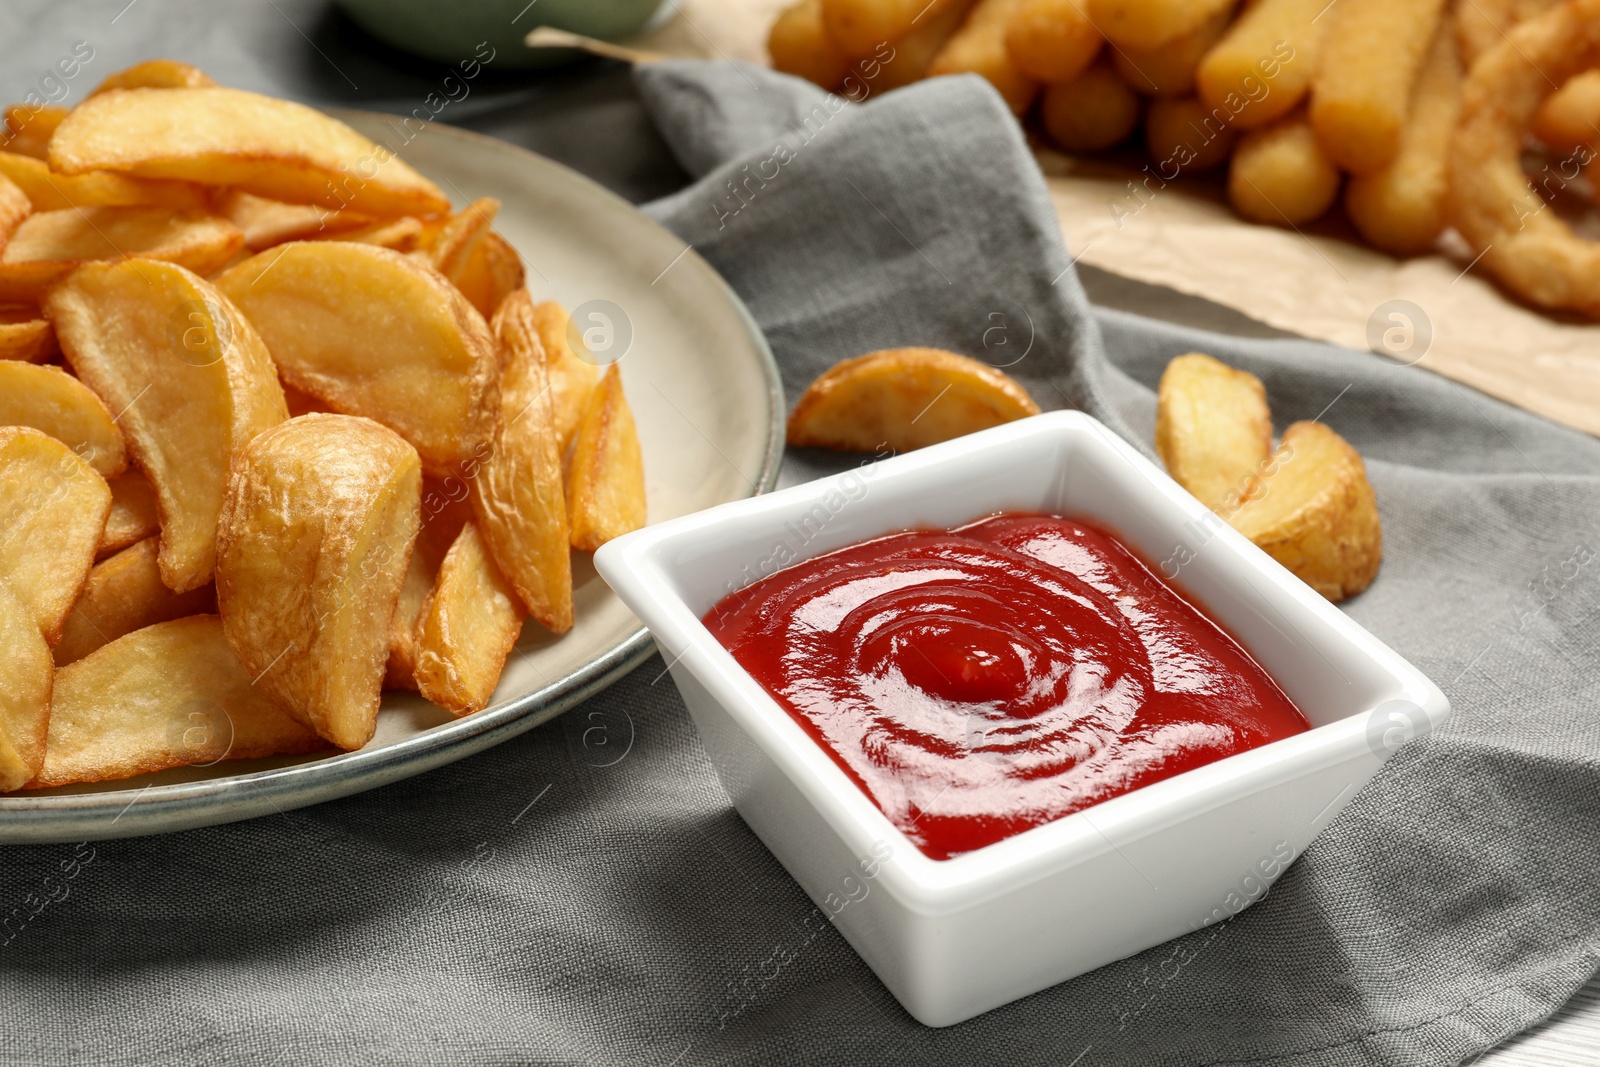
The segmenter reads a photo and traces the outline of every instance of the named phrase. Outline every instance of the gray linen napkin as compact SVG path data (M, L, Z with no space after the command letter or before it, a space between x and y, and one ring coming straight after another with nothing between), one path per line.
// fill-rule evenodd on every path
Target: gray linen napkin
M1201 348L1263 377L1279 423L1321 415L1366 454L1385 520L1387 558L1378 580L1348 610L1447 688L1457 717L1440 733L1405 749L1256 906L1233 919L944 1031L921 1028L903 1012L730 809L659 659L562 719L472 759L358 797L247 823L152 838L0 851L0 1061L22 1063L741 1063L1360 1064L1454 1064L1549 1013L1593 972L1600 957L1600 738L1594 712L1600 693L1600 444L1419 371L1318 344L1237 341L1087 308L1032 163L999 101L977 80L930 82L835 114L816 89L750 67L662 62L639 71L639 89L696 185L651 209L717 265L750 304L776 349L791 396L832 360L893 343L946 345L1009 367L1045 406L1080 405L1147 448L1156 379L1170 355ZM766 173L780 139L793 156L732 202L726 182ZM837 466L838 457L793 455L790 481ZM804 119L820 102L831 116L807 138Z

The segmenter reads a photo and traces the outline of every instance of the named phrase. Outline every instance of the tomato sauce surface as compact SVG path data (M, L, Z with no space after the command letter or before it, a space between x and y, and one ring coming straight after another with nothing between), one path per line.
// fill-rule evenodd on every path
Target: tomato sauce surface
M936 860L957 856L1170 776L1308 729L1304 716L1246 651L1114 536L1079 519L1008 513L949 531L917 530L877 538L802 562L724 598L703 619L714 635L920 850Z

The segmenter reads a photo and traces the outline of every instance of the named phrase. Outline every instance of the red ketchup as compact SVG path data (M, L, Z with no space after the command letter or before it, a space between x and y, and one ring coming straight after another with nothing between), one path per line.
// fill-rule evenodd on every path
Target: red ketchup
M1302 714L1245 650L1112 535L1079 519L1003 514L952 531L916 530L867 541L789 567L723 599L703 620L712 632L903 833L934 860L955 857L1148 784L1310 728Z

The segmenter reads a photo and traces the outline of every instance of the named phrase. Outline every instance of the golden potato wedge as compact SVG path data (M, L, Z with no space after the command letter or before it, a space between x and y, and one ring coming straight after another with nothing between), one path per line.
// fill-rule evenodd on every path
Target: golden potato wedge
M230 88L114 89L85 100L59 124L49 144L50 169L70 176L104 169L137 177L175 179L230 186L283 202L316 204L383 216L439 213L449 209L449 201L440 190L393 154L335 119L297 103Z
M0 793L15 791L37 775L44 760L54 672L48 645L37 627L33 612L17 598L4 579L0 579L0 647L5 651L0 657Z
M0 175L0 244L7 243L12 235L33 210L33 206L27 195L19 186L3 175Z
M404 216L398 218L376 221L360 227L336 232L319 234L308 239L354 242L374 245L409 254L418 247L424 235L425 228L420 220L414 217Z
M389 650L384 682L384 688L418 690L415 674L417 627L435 585L441 564L465 524L471 520L472 513L465 496L453 499L442 483L425 481L422 496L421 523L398 600L389 625ZM463 484L451 487L466 493Z
M371 217L354 212L340 211L317 205L283 203L231 188L217 195L215 202L218 212L229 219L243 234L245 246L255 253L285 242L357 230L374 222Z
M0 152L0 173L18 186L27 196L35 211L53 211L76 207L119 206L160 206L182 211L208 212L207 202L201 187L185 182L137 179L106 172L96 172L72 177L51 173L45 161L12 152Z
M469 259L491 226L501 206L498 200L491 198L480 198L448 219L435 238L430 250L435 268L454 283L459 279Z
M457 287L487 320L492 317L504 299L511 293L525 285L525 270L517 251L499 234L491 229L478 243L469 257L455 283Z
M1038 413L1040 409L1017 381L981 362L943 350L927 348L902 348L875 352L838 363L814 381L798 402L788 422L787 439L790 446L871 452L887 447L899 452L912 450Z
M437 580L417 628L415 676L422 696L459 717L486 707L496 687L507 656L520 634L524 612L513 590L500 573L474 523L466 523L440 566Z
M101 558L159 533L159 519L155 494L144 474L134 468L108 481L112 496L112 502L96 557Z
M250 322L213 286L179 265L145 260L86 264L50 292L45 307L70 366L114 410L131 454L156 491L161 529L161 565L164 582L174 591L184 592L206 584L214 572L216 523L232 458L257 433L289 417L272 362Z
M27 218L0 252L0 300L39 301L47 289L85 262L136 259L175 263L200 275L208 275L231 261L243 246L243 235L225 218L150 206L113 206L64 209L36 213Z
M535 305L534 316L545 358L549 379L553 420L557 429L559 450L565 456L601 375L601 369L596 363L577 354L572 343L576 335L565 307L554 301L545 301Z
M473 463L489 445L497 413L497 364L493 339L483 318L441 275L400 253L363 243L333 242L290 242L240 263L216 279L218 288L231 297L259 331L284 379L343 413L369 417L395 430L416 448L428 471L441 477Z
M1382 559L1381 524L1375 496L1359 454L1341 436L1320 422L1299 422L1288 427L1256 494L1228 519L1234 527L1330 601L1339 602L1364 590L1376 575Z
M42 366L15 361L0 361L0 425L31 426L61 441L81 457L103 477L109 480L127 469L127 455L121 432L101 399L78 379L53 366Z
M57 672L43 767L28 787L41 788L125 778L180 766L317 751L325 742L274 705L235 658L216 615L198 615L151 625L127 634Z
M618 367L613 363L591 396L576 433L566 479L567 513L572 547L591 552L612 538L642 527L646 521L646 496L641 449L634 419L625 397Z
M550 383L533 303L525 288L507 298L491 324L500 345L501 370L500 387L501 413L493 447L473 478L471 500L478 527L499 569L535 621L559 634L573 626L569 532L564 495L562 457L550 402Z
M174 593L163 584L158 562L159 548L158 539L150 536L95 564L63 628L62 635L53 652L56 666L64 666L133 631L167 620L216 612L214 587L210 584L185 593Z
M284 710L340 748L357 749L372 738L388 652L388 631L419 525L421 470L416 451L395 433L370 420L343 415L309 413L262 432L237 457L218 524L217 593L226 635L249 674Z
M158 58L143 61L109 75L87 95L91 97L116 89L157 88L187 88L216 86L216 82L197 68L179 61Z
M0 306L0 360L17 360L34 363L47 363L60 353L53 329L48 321L42 317L37 308L30 305Z
M1227 517L1252 495L1272 453L1272 424L1264 386L1255 376L1228 366L1203 353L1192 353L1171 359L1159 384L1155 447L1172 478L1213 511Z
M10 586L12 593L27 606L46 641L53 645L60 637L63 622L87 579L111 504L111 492L104 479L65 444L31 427L0 427L0 575Z
M7 107L4 114L6 135L0 145L5 151L43 160L47 158L49 141L59 123L70 113L70 109L55 105L42 104L37 106L23 104Z

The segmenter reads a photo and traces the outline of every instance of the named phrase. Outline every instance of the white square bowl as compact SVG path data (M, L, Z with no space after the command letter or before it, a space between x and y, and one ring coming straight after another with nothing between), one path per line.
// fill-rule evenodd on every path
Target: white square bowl
M775 493L731 503L644 529L604 545L595 558L599 573L652 631L737 811L911 1014L929 1026L950 1025L1226 917L1256 901L1404 740L1435 730L1450 715L1446 697L1430 680L1227 525L1101 423L1081 413L1055 411ZM877 536L919 526L943 529L1004 511L1067 515L1100 524L1180 583L1184 593L1237 638L1308 717L1312 730L1174 776L953 859L936 861L920 853L700 622L722 597L795 562Z

